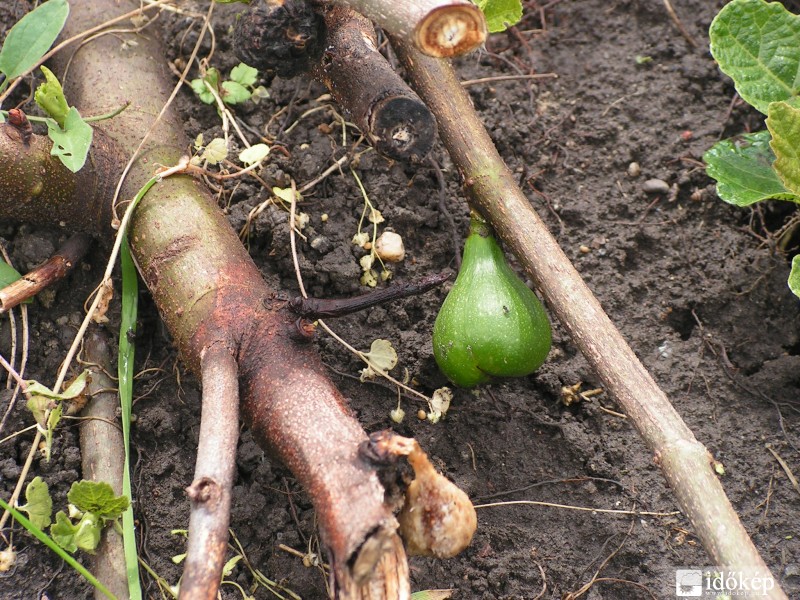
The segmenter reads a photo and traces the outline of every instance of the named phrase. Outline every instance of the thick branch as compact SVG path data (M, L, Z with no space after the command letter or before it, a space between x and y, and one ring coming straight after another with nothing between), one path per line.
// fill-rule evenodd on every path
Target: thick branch
M436 135L436 123L428 108L391 67L377 48L377 40L373 25L368 19L348 8L341 6L334 6L324 10L326 33L323 55L313 70L314 75L327 86L335 100L352 115L354 121L380 154L396 160L421 160L431 148Z
M55 254L42 264L26 274L21 278L0 290L0 314L5 312L31 298L44 289L67 276L87 252L93 240L89 234L80 233L71 236L63 246Z
M367 436L344 405L342 396L328 379L315 350L293 336L295 317L283 303L273 302L274 295L204 186L187 176L173 176L153 186L134 214L129 237L134 258L184 358L194 372L201 372L201 358L212 348L227 348L238 361L245 419L258 439L290 467L309 491L320 518L321 539L329 554L337 589L352 589L352 582L366 583L386 550L394 548L396 521L383 502L383 489L374 471L358 458L358 446ZM120 116L102 125L105 131L129 155L168 97L170 77L163 59L164 51L153 38L136 36L136 45L122 49L118 36L103 36L82 47L71 63L67 95L88 114L102 114L102 107L118 106L124 98L135 103ZM158 164L174 164L188 143L176 114L169 109L123 184L121 198L132 198ZM77 31L102 21L118 6L116 0L76 3L68 26ZM106 77L113 70L115 85L108 85Z
M703 445L699 443L612 323L517 185L513 176L503 162L449 63L424 56L402 40L396 40L395 49L408 70L416 89L437 117L441 137L455 164L464 176L470 201L487 219L523 265L583 354L628 416L660 463L665 477L715 565L736 568L756 567L763 573L769 572L740 522L711 466L711 457ZM770 598L787 598L780 590L774 590Z
M239 397L237 364L229 349L217 344L205 351L201 359L202 386L202 415L194 480L187 491L192 507L189 524L188 548L180 594L180 599L203 599L212 600L217 597L227 550L228 530L239 425Z
M373 21L392 36L410 41L423 53L436 57L448 57L463 54L475 49L484 42L487 34L486 24L482 13L476 5L467 0L341 0L341 3L349 6Z
M115 390L116 384L107 373L113 368L113 352L106 332L98 328L91 328L85 341L83 355L91 374L87 389L91 398L82 412L84 418L80 426L80 443L83 478L108 483L116 495L123 495L123 472L125 461L123 436L117 413L119 406L119 397ZM93 573L101 582L119 598L129 597L122 535L113 527L103 529L100 545L90 559ZM99 590L95 590L95 599L99 600L107 597Z

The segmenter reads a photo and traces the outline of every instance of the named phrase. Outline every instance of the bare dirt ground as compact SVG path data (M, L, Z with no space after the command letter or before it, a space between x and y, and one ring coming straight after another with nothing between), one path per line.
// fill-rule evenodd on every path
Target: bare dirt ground
M619 328L699 438L725 467L723 484L744 525L790 597L800 598L800 496L767 445L800 475L800 350L798 301L787 289L788 257L776 253L771 235L794 209L776 203L745 211L718 201L701 162L702 153L721 137L762 128L761 117L734 100L733 86L718 71L707 49L707 29L722 1L673 0L673 6L697 47L692 47L670 19L663 3L638 0L526 2L526 16L514 30L491 38L485 50L456 61L462 79L537 73L558 77L472 83L469 91L503 157L518 175L524 190ZM599 387L598 380L556 322L554 348L546 364L531 377L493 383L473 391L457 390L449 415L435 426L414 417L422 403L404 396L405 421L397 426L388 419L398 394L392 387L358 382L359 362L335 341L322 335L316 343L367 432L389 427L418 439L440 468L478 503L529 500L581 507L673 513L677 505L640 438L605 394L565 407L561 386ZM582 597L593 599L675 598L675 568L709 562L682 515L650 516L579 511L573 508L516 505L479 508L479 528L470 549L453 560L411 559L412 589L452 588L456 599L560 598L599 578ZM135 505L142 557L165 579L175 584L181 571L170 559L184 551L184 539L170 531L187 527L189 504L183 490L191 482L198 431L199 382L184 372L145 290L137 339L137 368L143 372L135 390ZM314 509L289 472L263 455L245 430L241 439L231 527L252 563L306 600L326 598L324 574L279 546L305 553L315 548ZM454 267L455 242L464 236L469 216L457 175L439 144L430 155L445 174L441 190L432 164L409 167L366 153L356 167L372 201L406 243L407 259L392 269L397 282ZM271 99L235 110L253 132L267 132L285 145L261 175L271 186L311 180L347 151L356 137L351 129L343 147L341 127L318 84L302 79L271 81ZM364 203L348 168L318 184L300 208L311 217L298 251L305 285L313 297L341 297L359 293L359 249L351 243ZM335 331L362 350L378 337L392 341L415 386L427 393L446 383L433 361L430 334L445 288L404 302L336 320ZM31 305L31 356L27 376L50 382L72 338L85 299L97 283L105 258L97 251L48 301ZM0 578L1 598L89 598L90 587L39 544L16 532L20 561L14 571ZM286 211L272 207L255 219L247 243L265 276L289 294L297 291L289 247ZM81 476L76 424L68 422L58 429L51 463L36 459L33 472L48 481L57 506L64 504L69 484ZM18 268L25 269L43 260L64 234L29 224L1 223L0 234ZM255 180L245 180L222 189L219 199L236 229L269 194ZM188 57L200 23L190 16L163 15L149 34L170 40L170 60ZM189 137L220 135L220 118L186 89L179 97ZM0 494L9 497L33 435L26 433L0 445ZM226 72L237 63L227 34L238 6L219 6L215 13L216 48L210 63ZM6 1L1 22L6 28L30 8L30 1ZM31 415L20 405L0 437L32 424ZM9 323L0 323L0 352L9 351ZM230 578L247 588L253 578L240 566ZM645 180L665 181L667 191L646 192ZM161 597L156 584L144 575L148 597ZM442 215L440 200L455 219L456 232ZM233 586L223 586L223 598L241 597Z

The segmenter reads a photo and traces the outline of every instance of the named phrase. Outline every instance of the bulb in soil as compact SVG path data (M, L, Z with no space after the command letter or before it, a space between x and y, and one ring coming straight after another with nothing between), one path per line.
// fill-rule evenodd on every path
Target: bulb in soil
M474 507L466 494L434 469L424 452L416 445L415 450L409 454L408 459L415 472L415 478L407 488L405 504L398 517L400 524L400 533L406 543L409 555L435 556L439 558L447 558L455 556L468 546L477 527L477 519Z
M377 255L385 262L399 262L403 260L405 256L404 244L400 235L394 232L388 231L384 231L376 241L375 250Z

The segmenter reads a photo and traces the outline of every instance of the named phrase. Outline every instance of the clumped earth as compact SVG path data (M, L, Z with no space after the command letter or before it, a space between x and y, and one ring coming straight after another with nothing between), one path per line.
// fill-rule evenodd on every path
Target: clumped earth
M686 41L660 1L526 2L526 17L513 31L491 37L485 50L456 61L463 80L533 73L558 75L552 78L475 82L468 89L498 147L530 199L619 328L697 436L724 466L723 484L744 525L790 597L800 597L800 495L768 446L800 475L800 347L797 300L787 289L788 262L771 236L795 210L778 202L743 211L718 201L700 158L717 139L762 127L761 117L735 99L733 85L718 72L707 49L707 28L724 1L674 0L672 4L697 48ZM556 322L554 348L546 364L532 376L456 392L450 413L436 426L415 418L423 403L404 395L405 422L395 426L388 417L399 398L391 386L358 382L359 361L324 334L317 342L330 371L368 432L388 427L417 438L439 467L478 503L529 500L581 507L673 513L677 505L643 443L609 397L602 395L565 406L561 388L582 382L584 391L599 387L598 379ZM582 597L628 599L675 597L675 568L709 563L684 517L600 513L531 505L478 508L479 527L471 548L453 560L411 559L412 589L453 588L455 599L558 598L595 582ZM184 551L184 538L170 532L187 526L189 507L184 491L192 478L199 425L199 383L184 371L145 290L137 345L135 505L142 557L164 579L175 584L181 571L170 559ZM245 430L241 438L231 526L251 563L307 600L326 598L324 573L281 548L316 551L314 509L289 472L263 454ZM406 244L407 258L391 269L397 282L455 268L456 242L464 237L469 220L458 177L440 145L430 155L443 171L445 186L441 191L434 166L392 164L370 152L361 157L357 167L371 200ZM269 101L235 108L250 129L280 139L288 153L275 152L261 176L271 185L308 182L346 152L358 135L350 128L343 147L341 127L318 84L303 79L271 81ZM315 187L299 208L311 217L299 245L300 265L308 292L317 298L360 294L358 259L364 252L351 243L364 204L350 171L346 167ZM433 361L430 333L446 288L335 321L335 331L364 351L376 337L391 340L414 385L428 393L446 383ZM51 383L74 334L86 298L98 281L105 260L98 250L54 294L31 305L31 359L26 376ZM91 589L42 546L17 531L18 566L0 579L2 598L85 598ZM297 293L284 210L272 206L254 219L247 243L265 276L289 294ZM70 483L81 477L76 422L58 427L51 463L36 459L33 472L48 481L57 506L63 506ZM59 231L3 222L0 232L18 269L28 269L44 259L65 235ZM149 33L169 40L169 60L187 58L201 26L198 18L166 13ZM255 180L227 184L218 197L236 229L269 194ZM220 122L213 108L200 104L187 87L179 97L189 138L220 135ZM0 488L9 497L33 437L27 432L0 447ZM215 12L216 49L210 63L227 73L236 63L227 33L239 8L221 5ZM6 29L33 4L17 0L0 17ZM33 423L20 405L5 428L4 436ZM240 565L230 578L247 588L252 575ZM9 353L9 324L2 320L0 351ZM160 597L155 583L144 575L148 597ZM233 586L222 586L223 598L239 597ZM442 213L442 205L453 216L455 231Z

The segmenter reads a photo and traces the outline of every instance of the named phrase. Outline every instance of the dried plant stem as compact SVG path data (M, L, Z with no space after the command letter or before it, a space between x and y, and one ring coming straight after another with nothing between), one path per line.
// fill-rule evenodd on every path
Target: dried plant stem
M449 62L424 56L404 40L394 39L394 46L417 91L437 117L441 138L465 181L465 189L472 206L480 211L519 260L574 341L645 441L705 548L716 565L734 568L756 568L764 575L768 570L730 503L712 467L712 458L706 448L699 443L618 331L517 185L513 175L503 162ZM771 598L786 599L785 594L777 588L771 592Z

